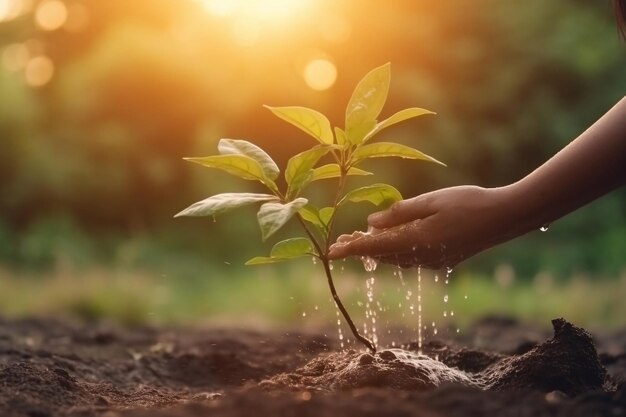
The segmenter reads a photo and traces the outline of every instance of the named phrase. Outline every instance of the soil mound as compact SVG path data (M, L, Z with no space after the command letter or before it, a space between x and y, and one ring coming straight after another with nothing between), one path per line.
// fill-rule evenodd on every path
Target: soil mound
M373 355L368 353L359 353L353 350L333 353L316 358L294 373L281 374L261 383L261 387L270 388L283 387L301 389L344 389L370 387L386 387L409 390L422 390L435 388L445 383L458 383L466 385L475 385L470 376L460 370L448 367L443 363L424 355L399 349L382 350Z
M504 391L535 390L545 392L558 391L571 397L588 391L599 390L608 385L607 374L599 359L591 337L587 332L562 319L553 319L554 337L519 356L505 357L464 350L444 355L441 361L410 351L398 349L381 350L374 355L349 351L326 354L314 359L294 372L277 375L261 383L261 387L272 389L277 388L331 390L370 387L387 387L409 390L426 390L435 388L447 383L454 383L491 390Z

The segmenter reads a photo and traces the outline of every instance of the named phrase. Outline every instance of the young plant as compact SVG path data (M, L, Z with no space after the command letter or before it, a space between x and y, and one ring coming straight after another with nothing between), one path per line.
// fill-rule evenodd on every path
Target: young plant
M358 83L347 106L344 129L331 127L329 120L319 112L305 107L266 107L277 116L312 136L318 143L310 149L289 158L284 175L287 188L281 189L276 182L281 170L266 152L254 144L244 140L220 139L218 146L219 155L186 159L206 167L220 169L243 179L261 182L267 189L268 193L226 193L215 195L192 205L174 216L215 216L242 206L261 203L257 216L264 242L293 218L299 222L306 237L296 237L278 242L272 248L269 256L250 259L245 265L266 264L313 256L318 259L324 270L332 296L355 337L374 353L377 347L370 340L360 334L335 289L328 253L335 236L335 221L338 211L349 203L370 202L382 209L402 199L400 192L391 185L378 183L345 192L348 176L364 176L373 174L359 168L369 158L396 157L442 163L413 148L393 142L370 143L371 139L385 128L411 118L434 113L421 108L407 108L378 123L377 119L385 103L390 83L390 64L386 64L371 71ZM312 182L336 178L335 197L327 207L315 207L305 196L306 189ZM332 156L333 163L318 165L324 156Z

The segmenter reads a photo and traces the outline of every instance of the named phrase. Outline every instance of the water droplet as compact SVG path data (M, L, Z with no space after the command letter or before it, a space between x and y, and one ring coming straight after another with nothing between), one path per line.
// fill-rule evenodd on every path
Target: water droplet
M444 295L443 299L444 303L447 303L449 298L447 294L445 295Z
M458 327L456 330L456 333L460 333L460 329Z
M464 295L464 299L468 300L466 299L468 299L468 295Z
M371 272L375 271L378 265L378 261L373 258L364 256L361 259L363 263L364 268L367 272Z
M433 328L436 326L436 323L433 321L431 324Z
M319 310L319 308L316 304L314 308L316 311Z
M317 264L317 259L314 255L312 258L312 262L314 265Z
M454 316L454 311L451 310L450 312L450 316Z
M302 315L302 317L306 317L306 312L303 312Z
M341 321L339 318L337 321L337 325L341 325Z
M548 230L550 225L551 224L547 223L545 224L540 227L540 231L543 232L549 231Z
M216 223L216 217L214 216L212 216L213 223Z
M446 270L446 271L448 275L452 273L453 269L451 267L447 267Z
M437 335L438 331L437 328L434 328L433 333L435 335Z
M443 317L447 317L447 311L444 310L443 313Z
M434 281L437 282L438 282L439 278L437 274L436 274L434 278Z

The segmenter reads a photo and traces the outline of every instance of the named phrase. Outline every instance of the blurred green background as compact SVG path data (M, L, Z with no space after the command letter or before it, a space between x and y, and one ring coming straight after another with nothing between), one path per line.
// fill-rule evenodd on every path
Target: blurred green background
M456 184L503 185L523 177L569 142L623 97L626 90L626 47L618 38L610 2L574 0L504 2L499 0L447 1L405 0L383 3L370 0L0 0L0 315L72 314L87 318L109 317L130 322L202 322L319 325L335 317L322 274L308 261L256 269L241 266L249 257L266 254L273 242L262 245L252 208L217 219L172 219L173 214L199 199L223 191L256 191L255 185L183 162L181 157L213 154L221 137L253 140L268 150L283 167L290 155L311 146L310 138L272 116L262 105L304 105L326 113L334 124L341 125L345 105L356 82L369 70L386 62L392 62L392 86L383 117L410 105L435 110L439 116L418 119L385 132L381 137L410 144L447 163L447 168L411 161L377 161L369 167L408 196ZM468 260L453 272L448 288L425 273L425 316L442 319L441 295L448 292L457 312L452 321L463 324L482 314L504 313L541 322L561 314L584 325L611 327L626 325L626 193L622 189L553 224L546 233L535 232ZM346 262L337 284L353 311L361 310L366 275L356 262ZM401 304L405 290L389 268L378 273L378 291L389 305ZM365 228L365 206L342 216L342 233ZM390 320L413 321L402 308L390 308ZM414 272L408 272L407 285L415 285Z

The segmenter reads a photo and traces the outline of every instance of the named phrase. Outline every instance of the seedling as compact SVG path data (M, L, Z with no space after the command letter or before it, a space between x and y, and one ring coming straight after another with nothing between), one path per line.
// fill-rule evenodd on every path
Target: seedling
M335 236L336 217L339 210L349 203L369 202L382 209L402 199L400 192L391 185L378 183L346 191L347 177L374 175L360 167L368 158L397 157L442 163L413 148L393 142L369 143L374 136L387 127L411 118L434 113L421 108L407 108L380 122L377 119L387 98L390 82L390 63L370 71L357 85L346 108L344 129L331 127L329 120L321 113L305 107L266 107L278 117L307 133L318 142L315 146L289 159L284 174L286 187L280 188L276 182L280 172L279 167L266 152L256 145L244 140L220 139L218 146L219 155L185 159L206 167L220 169L243 179L261 182L267 189L268 193L222 193L197 202L175 216L215 216L242 206L261 203L257 216L264 242L293 218L299 222L306 237L296 237L278 242L272 248L269 256L250 259L245 265L254 265L281 262L304 257L316 257L324 269L332 296L355 337L374 353L377 348L369 339L360 334L335 289L328 253ZM328 206L318 207L310 203L305 193L310 183L336 178L335 196ZM318 165L323 157L332 157L333 163Z

